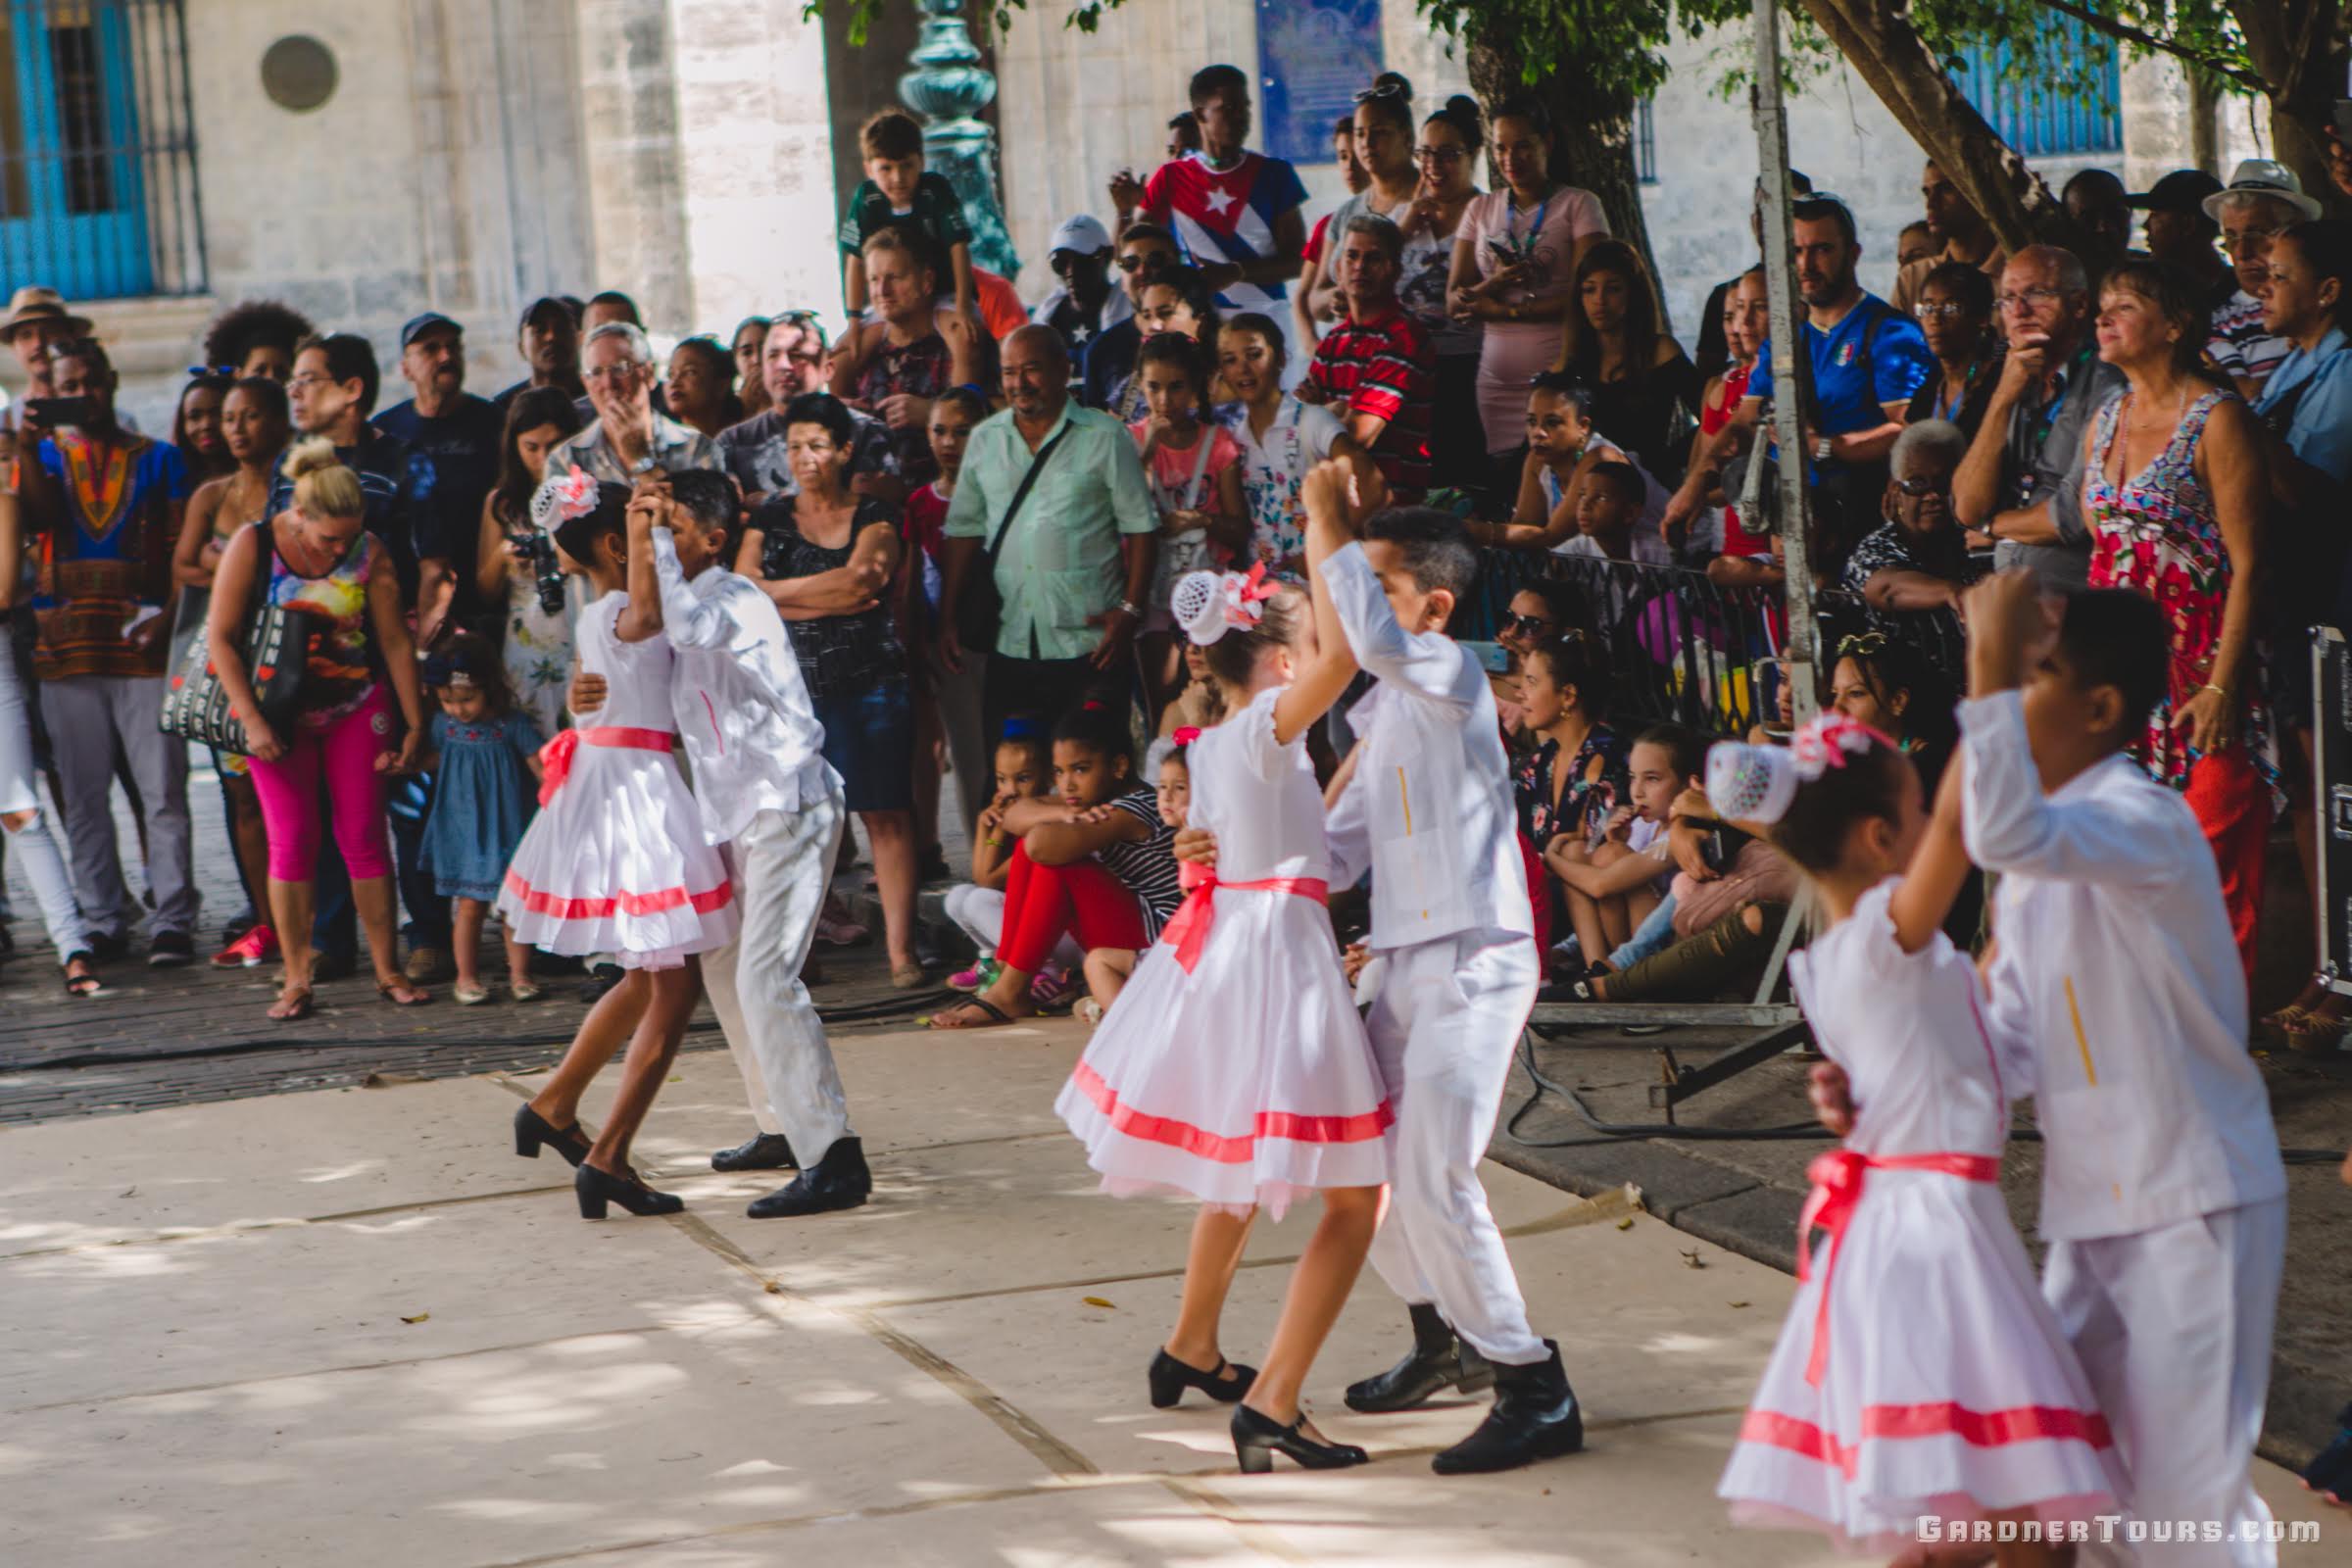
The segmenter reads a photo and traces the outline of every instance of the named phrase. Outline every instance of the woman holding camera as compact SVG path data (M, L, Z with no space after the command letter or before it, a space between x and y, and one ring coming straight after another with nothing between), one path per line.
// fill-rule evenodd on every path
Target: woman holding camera
M532 716L542 735L552 736L561 728L573 655L572 624L580 609L565 578L566 599L560 612L544 609L539 590L542 564L553 565L553 540L531 520L529 502L547 473L549 453L583 426L574 401L558 388L534 388L517 395L510 405L501 446L499 479L483 505L477 560L477 587L484 603L505 605L504 665L516 710ZM547 551L541 561L533 561L535 543Z

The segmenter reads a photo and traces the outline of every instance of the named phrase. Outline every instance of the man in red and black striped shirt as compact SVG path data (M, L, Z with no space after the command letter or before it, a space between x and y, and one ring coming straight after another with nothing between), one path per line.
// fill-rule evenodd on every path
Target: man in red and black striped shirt
M1429 486L1429 444L1434 401L1435 346L1427 334L1399 305L1396 294L1403 236L1387 218L1366 215L1351 219L1338 242L1337 274L1348 314L1321 341L1297 393L1301 401L1325 405L1338 416L1349 435L1370 451L1395 500L1418 501Z

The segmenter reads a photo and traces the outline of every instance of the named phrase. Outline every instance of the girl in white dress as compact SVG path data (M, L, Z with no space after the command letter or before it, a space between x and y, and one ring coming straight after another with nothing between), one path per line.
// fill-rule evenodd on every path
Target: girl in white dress
M1788 749L1719 743L1708 756L1708 796L1726 818L1759 826L1810 878L1831 926L1790 962L1797 993L1823 1054L1848 1074L1859 1112L1842 1149L1816 1158L1800 1240L1800 1286L1719 1489L1738 1522L1825 1530L1841 1550L1881 1553L1918 1547L1921 1519L1941 1521L1943 1541L1965 1542L2007 1521L2062 1525L2113 1511L2125 1486L2110 1434L2080 1365L2044 1300L2001 1197L1998 1166L2009 1121L2001 1063L1982 1023L1979 974L1939 930L1970 869L1960 830L1959 768L1948 770L1930 822L1915 768L1889 739L1832 714L1800 729ZM2055 1547L2012 1541L1995 1551L2001 1565L2058 1563ZM1808 1258L1802 1250L1815 1226L1828 1234Z
M1215 873L1189 877L1193 892L1107 1012L1056 1105L1111 1193L1175 1192L1200 1199L1178 1323L1149 1371L1152 1404L1169 1407L1192 1386L1227 1402L1248 1397L1231 1424L1244 1470L1264 1471L1277 1448L1313 1469L1365 1462L1363 1449L1320 1442L1298 1407L1305 1373L1354 1281L1375 1230L1392 1110L1345 977L1324 904L1330 872L1324 805L1304 746L1306 731L1343 690L1354 666L1326 591L1317 584L1311 622L1304 595L1264 581L1262 564L1248 575L1197 573L1179 583L1173 604L1192 642L1204 646L1230 716L1190 744L1190 824L1218 836ZM1323 1193L1324 1215L1299 1261L1263 1371L1227 1364L1217 1349L1217 1320L1257 1205L1281 1211L1309 1190ZM1309 479L1343 496L1347 466Z
M606 680L605 702L542 751L541 808L512 859L497 906L514 941L560 955L615 954L628 975L588 1012L562 1065L515 1118L516 1152L531 1158L548 1145L576 1166L575 1187L583 1218L603 1218L611 1201L636 1214L676 1212L682 1200L645 1187L628 1164L628 1147L663 1081L702 988L695 956L732 942L740 919L727 863L706 840L696 804L675 758L669 690L675 654L659 627L635 613L624 564L632 549L648 549L649 514L630 508L627 488L599 483L576 469L543 486L532 510L602 596L582 615L576 631L580 666ZM593 1147L577 1127L578 1099L625 1038L631 1041L622 1086Z

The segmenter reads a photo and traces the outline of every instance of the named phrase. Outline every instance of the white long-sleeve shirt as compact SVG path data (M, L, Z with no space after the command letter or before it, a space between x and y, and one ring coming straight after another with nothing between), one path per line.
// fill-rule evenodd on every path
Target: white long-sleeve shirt
M1484 670L1461 646L1440 633L1409 633L1398 623L1360 545L1351 544L1331 557L1323 568L1349 644L1359 664L1381 683L1350 713L1364 746L1356 770L1334 807L1330 834L1338 875L1373 871L1372 949L1394 949L1469 931L1492 930L1533 935L1534 925L1497 713Z
M715 564L690 580L683 574L670 529L657 526L651 534L665 635L676 650L676 671L672 688L672 716L687 748L695 794L710 843L726 843L741 835L761 810L801 810L805 801L825 796L836 782L820 752L823 741L787 630L771 600L750 580Z
M2212 852L2186 803L2120 755L2104 760L2045 797L2030 751L2020 694L2009 692L1962 704L1966 843L1976 862L1998 874L1989 1023L2003 1052L2032 1085L2045 1147L2039 1228L2045 1239L2071 1241L2129 1234L2284 1195L2285 1181L2265 1082L2247 1050L2248 993Z

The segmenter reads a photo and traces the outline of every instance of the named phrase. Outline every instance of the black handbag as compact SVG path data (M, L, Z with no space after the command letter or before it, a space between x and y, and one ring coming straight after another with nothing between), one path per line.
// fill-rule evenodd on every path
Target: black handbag
M965 651L983 654L994 653L1002 621L1003 600L995 579L995 564L1004 538L1049 459L1075 426L1066 423L1062 430L1036 452L993 537L984 546L971 571L967 572L956 607L956 625L958 643Z
M286 737L297 714L312 630L312 615L270 603L265 590L270 577L267 553L258 564L244 630L238 641L262 718L273 732ZM198 636L190 641L179 666L171 671L159 725L164 732L224 752L249 755L247 736L210 656L209 636ZM270 543L265 538L260 547L268 553Z

